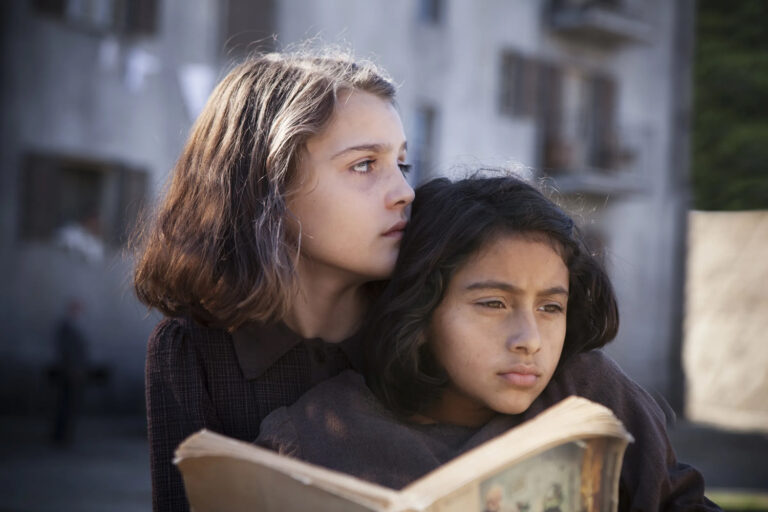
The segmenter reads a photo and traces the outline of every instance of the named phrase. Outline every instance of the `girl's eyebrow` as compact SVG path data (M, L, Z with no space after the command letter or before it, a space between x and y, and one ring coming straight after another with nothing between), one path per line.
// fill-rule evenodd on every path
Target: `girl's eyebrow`
M490 280L491 281L485 281L470 283L465 290L492 289L501 290L509 293L520 294L524 292L524 290L512 284L503 282ZM567 290L561 286L556 286L539 291L537 295L565 295L567 298L569 294Z
M334 154L330 159L335 159L349 152L362 152L366 151L379 153L389 151L393 147L389 144L375 143L370 143L366 144L362 144L348 147ZM407 150L407 142L404 141L399 150L401 151Z

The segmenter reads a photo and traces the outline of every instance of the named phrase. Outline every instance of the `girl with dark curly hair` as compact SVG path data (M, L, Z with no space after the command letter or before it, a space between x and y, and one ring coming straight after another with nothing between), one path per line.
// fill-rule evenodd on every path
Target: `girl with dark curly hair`
M363 333L367 362L365 377L349 370L309 391L296 404L276 410L264 420L258 443L287 454L395 488L403 487L456 456L518 425L568 396L579 395L611 408L636 440L627 450L620 477L619 510L718 510L704 497L702 477L696 470L677 461L666 433L664 414L652 398L599 349L615 337L619 324L618 308L610 280L569 216L533 187L513 177L432 180L418 189L410 223L403 239L399 259L388 287L373 305Z

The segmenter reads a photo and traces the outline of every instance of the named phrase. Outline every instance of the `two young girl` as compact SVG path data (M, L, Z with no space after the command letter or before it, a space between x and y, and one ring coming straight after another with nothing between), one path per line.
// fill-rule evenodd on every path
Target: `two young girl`
M388 277L393 270L413 193L402 173L407 170L405 134L393 102L395 91L393 83L371 64L354 61L343 55L266 54L234 68L216 88L195 125L172 174L172 180L153 223L148 227L135 273L135 287L140 300L167 315L150 336L146 367L146 393L154 510L188 510L181 476L172 462L174 450L185 437L204 427L246 441L257 437L261 420L274 409L291 403L317 383L351 366L356 354L352 338L379 281Z
M362 338L367 356L366 378L349 370L309 391L293 405L276 410L263 421L259 443L284 453L398 489L460 454L500 434L573 393L609 406L637 440L627 451L621 474L619 510L718 510L703 494L703 481L698 471L677 462L665 430L663 414L652 398L622 372L599 348L613 339L618 329L618 310L610 282L594 257L589 253L571 219L534 188L513 177L470 179L453 183L445 179L431 181L417 191L412 218L402 242L399 260L387 289L372 307Z
M279 409L262 427L262 439L306 458L398 487L572 393L609 405L638 440L626 453L622 479L623 504L645 510L704 505L700 475L676 462L664 430L663 417L653 401L596 348L613 338L618 324L615 302L606 277L584 248L569 219L528 187L514 180L432 183L421 190L415 225L405 226L413 192L402 175L407 170L405 134L393 104L394 86L374 66L337 55L268 55L254 58L232 70L216 88L195 126L172 174L172 181L146 234L134 277L138 298L167 315L150 337L147 356L146 386L154 510L188 510L182 480L172 462L174 450L185 437L204 427L245 441L257 438L263 418ZM394 267L404 230L408 240L392 285L374 308L364 336L354 335ZM357 372L328 380L349 367L366 373L375 395L371 395ZM312 417L310 405L316 402L324 417ZM359 356L365 346L369 363L366 372ZM326 381L292 406L307 390ZM349 469L333 464L353 460Z

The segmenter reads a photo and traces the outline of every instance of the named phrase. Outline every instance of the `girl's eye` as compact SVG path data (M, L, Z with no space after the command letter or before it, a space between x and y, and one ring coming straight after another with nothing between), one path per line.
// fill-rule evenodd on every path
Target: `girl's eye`
M563 307L558 304L548 304L541 306L539 309L547 313L560 313L564 311Z
M479 302L478 305L489 308L494 309L504 309L505 305L502 301L498 300L489 300L487 301Z
M402 163L398 163L398 166L403 174L407 174L411 171L412 165L410 164Z
M362 173L367 173L371 171L372 167L375 162L376 161L372 159L368 159L357 163L350 168L355 172Z

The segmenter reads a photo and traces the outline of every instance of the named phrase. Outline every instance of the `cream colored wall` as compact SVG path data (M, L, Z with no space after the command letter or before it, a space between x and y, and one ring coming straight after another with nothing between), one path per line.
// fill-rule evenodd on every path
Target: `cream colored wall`
M768 431L768 211L732 212L695 212L690 212L685 331L683 358L687 379L687 415L690 419L731 429Z

